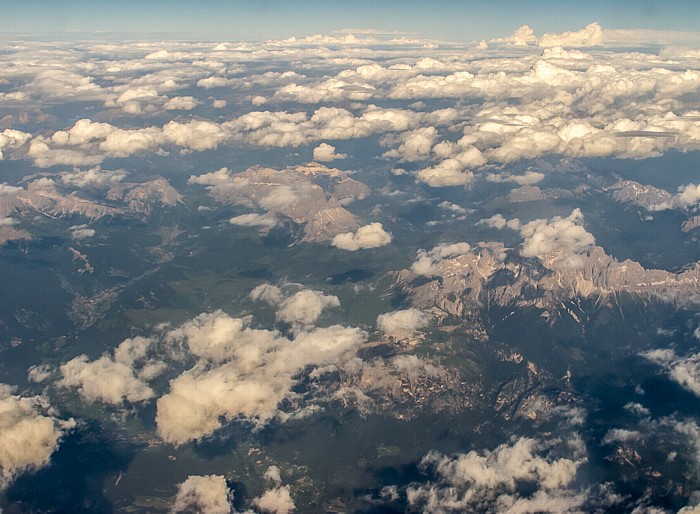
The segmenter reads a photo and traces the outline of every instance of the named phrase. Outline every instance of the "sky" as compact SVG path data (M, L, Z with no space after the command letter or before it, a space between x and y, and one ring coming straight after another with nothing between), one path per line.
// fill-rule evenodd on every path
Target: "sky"
M638 28L665 30L697 31L700 26L700 3L696 0L649 0L617 1L589 0L581 3L557 0L494 0L487 2L444 0L427 1L353 0L309 0L305 1L285 0L234 1L212 0L126 0L118 1L96 0L27 0L4 4L0 32L5 37L102 37L255 40L325 33L346 29L369 29L392 32L406 32L412 35L461 42L506 36L523 24L528 24L538 33L576 30L595 20L607 29Z

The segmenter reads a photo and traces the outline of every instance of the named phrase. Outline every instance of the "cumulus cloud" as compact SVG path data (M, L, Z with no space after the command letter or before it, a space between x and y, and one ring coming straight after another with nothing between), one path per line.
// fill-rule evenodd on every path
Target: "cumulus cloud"
M250 293L250 298L255 301L262 300L274 306L281 304L285 298L284 294L280 288L271 284L264 283L257 286Z
M195 108L199 103L194 97L190 96L183 96L181 97L176 97L169 99L164 105L165 110L191 110Z
M254 499L253 502L256 506L264 512L274 514L289 514L295 509L295 505L291 497L289 486L280 486L266 491L259 497Z
M579 267L582 263L581 254L592 248L595 243L595 238L582 226L584 219L580 209L574 209L568 217L564 218L557 216L549 220L543 219L535 220L521 226L520 231L524 241L520 252L524 257L557 258L555 265L559 267Z
M646 359L662 367L668 374L669 378L685 389L700 397L700 353L692 354L685 357L680 357L671 349L658 349L640 354Z
M57 448L62 437L77 424L73 419L62 421L56 418L46 399L38 396L26 397L15 395L12 386L0 384L0 470L3 486L23 472L40 468L48 464L51 456Z
M335 147L326 143L322 143L314 149L313 152L313 158L315 161L328 162L339 159L345 159L347 156L347 154L338 154Z
M422 249L417 252L417 258L411 266L411 270L420 275L430 275L435 271L436 267L441 260L455 257L469 253L472 247L467 243L456 243L447 245L443 244L439 245L428 251Z
M222 421L238 418L257 424L263 424L276 417L285 418L285 413L280 408L280 403L286 398L293 399L295 395L292 390L297 381L299 372L312 367L320 367L341 362L352 357L367 335L362 330L334 325L326 328L313 328L299 333L291 340L274 331L248 328L245 320L231 317L221 311L202 314L171 332L168 337L172 344L182 342L194 356L201 358L199 363L170 382L170 391L158 400L156 420L159 434L167 443L180 444L207 436L221 427Z
M500 214L496 214L488 218L479 220L476 225L482 225L500 230L504 228L508 228L514 230L520 230L521 226L520 220L517 218L507 220Z
M182 483L178 485L178 490L172 512L177 513L189 513L196 512L200 514L228 514L232 512L232 505L233 496L227 485L225 477L220 475L209 475L203 476L191 475Z
M566 32L558 34L554 33L548 33L543 35L538 41L538 45L543 48L560 47L581 47L602 45L604 42L604 33L602 28L598 23L594 22L580 30L575 32Z
M504 513L537 512L580 512L586 500L586 494L572 487L578 469L586 459L575 439L567 450L568 456L557 456L550 445L530 438L520 438L509 444L503 444L492 451L472 452L449 457L431 451L421 462L421 468L433 470L436 479L426 484L410 486L407 491L407 499L410 506L423 512L442 513L461 511L496 511Z
M501 43L510 44L518 46L525 46L536 43L537 39L533 30L527 25L523 25L517 29L511 36L504 38L498 38L492 39L491 43Z
M83 171L64 172L59 175L61 180L64 184L76 187L81 189L88 188L108 188L122 181L128 173L124 170L103 170L100 166L96 166Z
M381 223L375 222L359 228L355 233L349 232L336 235L331 242L332 245L343 250L352 251L375 248L387 245L391 242L392 238L391 234L385 231Z
M4 129L0 134L0 161L4 158L3 152L7 149L12 150L20 147L26 143L31 138L31 134L13 129Z
M423 127L410 131L404 132L394 137L389 137L384 139L384 143L388 145L398 145L398 147L384 153L382 157L392 158L396 158L400 161L418 161L427 159L430 155L435 139L437 138L438 132L435 127Z
M692 183L678 188L678 192L671 201L671 206L676 207L676 206L684 209L688 209L697 205L700 200L700 185L692 184Z
M164 363L148 358L149 350L154 341L143 337L135 337L123 341L113 352L113 356L105 355L94 361L90 361L86 355L79 356L60 366L61 379L58 383L59 387L76 388L79 395L87 402L102 402L121 406L125 402L135 403L147 401L156 395L146 382L164 371Z
M379 315L377 318L377 326L384 334L398 336L411 335L418 331L429 323L429 317L424 311L412 308L411 309L401 310Z
M341 305L337 296L325 295L321 292L309 290L302 290L284 300L279 306L276 316L278 320L294 324L310 325L316 322L324 309L330 307L337 307Z

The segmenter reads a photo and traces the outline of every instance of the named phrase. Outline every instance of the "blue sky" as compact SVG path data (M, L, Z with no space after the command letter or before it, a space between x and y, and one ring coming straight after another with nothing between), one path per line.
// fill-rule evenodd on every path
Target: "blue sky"
M576 30L593 21L598 21L605 28L644 28L695 31L700 27L700 0L637 0L633 1L591 0L576 2L556 0L495 0L478 2L445 0L424 1L352 0L286 0L231 1L215 0L123 0L119 2L103 0L25 0L21 2L8 2L3 7L0 30L3 35L41 36L67 34L107 34L134 37L163 36L179 38L243 40L274 38L324 33L346 28L366 28L413 33L417 35L459 41L471 41L508 35L521 24L528 24L538 33Z

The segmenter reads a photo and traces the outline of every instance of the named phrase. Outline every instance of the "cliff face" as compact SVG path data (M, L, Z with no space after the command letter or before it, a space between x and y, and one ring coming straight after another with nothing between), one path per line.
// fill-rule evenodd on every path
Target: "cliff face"
M649 210L658 210L660 207L670 205L673 197L668 191L648 185L646 185L630 180L620 180L611 186L612 194L615 201L633 203Z
M396 274L396 287L409 297L412 304L419 308L437 307L455 316L462 317L473 308L493 306L534 306L554 314L557 309L564 307L561 302L578 298L592 300L599 306L614 305L619 294L629 294L642 300L674 303L680 306L700 302L700 263L681 273L674 273L663 270L646 269L637 262L627 260L620 262L605 253L603 248L596 246L583 255L577 255L580 266L568 267L560 265L571 257L566 251L540 258L524 259L514 250L506 249L502 243L480 243L468 252L458 256L441 260L434 265L429 275L420 275L410 270L402 270Z

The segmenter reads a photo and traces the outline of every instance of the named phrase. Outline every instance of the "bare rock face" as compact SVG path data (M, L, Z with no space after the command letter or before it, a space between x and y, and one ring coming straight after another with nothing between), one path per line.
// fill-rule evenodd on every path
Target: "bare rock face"
M638 263L630 260L619 262L597 246L579 257L580 265L575 267L560 265L571 257L564 252L541 258L524 259L514 250L505 248L502 243L480 243L465 254L441 260L432 267L430 276L420 275L411 270L402 270L396 274L396 287L409 297L413 306L420 308L438 307L457 317L463 317L474 308L493 306L533 306L553 314L566 307L563 302L579 298L593 300L597 306L611 306L617 304L619 295L626 294L644 301L655 301L683 306L700 302L700 263L681 273L645 268Z
M24 211L31 210L57 217L73 214L84 216L92 220L107 216L116 216L125 213L123 209L107 205L100 202L83 198L74 193L65 195L52 187L34 187L30 183L27 189L18 193L16 199L21 205L19 210Z
M366 185L349 177L342 171L316 163L311 163L279 170L257 166L236 174L221 175L215 179L209 180L193 177L190 183L203 183L208 185L209 194L219 202L265 210L273 218L291 221L303 227L302 241L311 242L331 240L337 234L358 230L359 224L353 215L341 205L351 201L364 198L372 192Z
M648 185L644 185L634 181L628 180L620 180L610 187L614 199L619 202L624 202L633 203L649 210L658 210L659 206L664 205L670 205L673 196L668 191Z
M154 204L160 204L166 206L172 207L182 202L182 196L169 183L166 179L161 177L142 183L120 183L110 188L107 194L107 199L112 200L121 200L130 211L149 215Z
M687 220L682 224L681 228L683 232L689 232L699 227L700 227L700 216L693 216Z
M4 245L8 241L24 239L31 239L30 234L26 230L16 229L11 226L7 225L0 225L0 246Z

